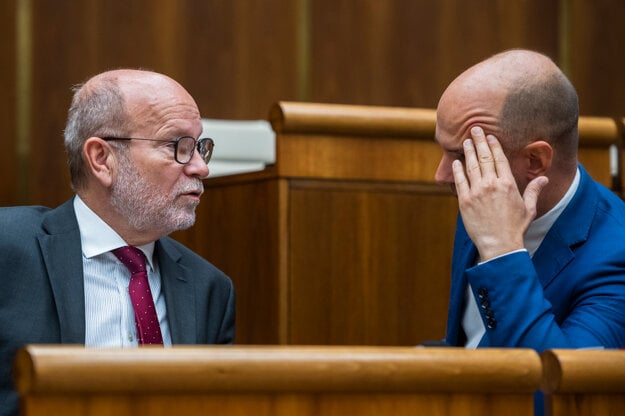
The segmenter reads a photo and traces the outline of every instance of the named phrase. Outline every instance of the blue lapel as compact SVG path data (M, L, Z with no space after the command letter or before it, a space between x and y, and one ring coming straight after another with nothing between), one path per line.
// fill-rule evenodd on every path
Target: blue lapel
M532 260L542 286L546 287L574 257L573 246L581 244L587 240L595 213L598 199L598 193L593 181L580 164L580 182L577 190L573 198L549 231L538 249L534 255Z
M195 291L192 283L191 270L181 262L182 254L171 242L168 238L163 238L157 241L156 248L167 310L168 320L173 344L198 344L197 336Z
M46 214L42 222L43 228L46 233L38 237L44 263L46 267L59 320L61 343L76 343L85 344L85 319L84 286L81 244L79 229L73 208L73 199Z
M460 215L458 215L456 232L453 251L452 268L452 277L450 293L450 304L447 326L446 342L451 345L459 345L461 342L459 335L460 331L460 325L464 304L464 294L467 283L465 273L466 269L472 267L475 261L477 254L477 249L467 234Z

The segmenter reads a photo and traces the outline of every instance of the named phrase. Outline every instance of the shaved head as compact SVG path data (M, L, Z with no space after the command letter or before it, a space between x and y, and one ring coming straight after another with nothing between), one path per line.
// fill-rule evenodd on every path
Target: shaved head
M552 145L555 151L554 164L563 167L575 168L577 161L577 125L579 110L577 94L571 83L550 58L542 54L526 50L510 50L493 56L475 65L464 72L452 82L443 94L439 102L438 121L443 129L454 130L468 138L467 132L471 125L479 124L488 132L498 137L507 153L513 152L534 141L543 140Z

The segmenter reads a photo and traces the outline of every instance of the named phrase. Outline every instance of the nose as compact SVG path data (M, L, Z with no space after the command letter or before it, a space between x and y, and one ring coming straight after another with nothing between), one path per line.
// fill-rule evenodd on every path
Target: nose
M197 150L195 150L191 159L185 166L184 170L187 175L197 177L203 179L207 178L209 173L208 165L204 161Z
M434 176L435 181L439 184L445 185L454 183L453 175L451 166L451 162L447 156L448 155L443 155L440 161Z

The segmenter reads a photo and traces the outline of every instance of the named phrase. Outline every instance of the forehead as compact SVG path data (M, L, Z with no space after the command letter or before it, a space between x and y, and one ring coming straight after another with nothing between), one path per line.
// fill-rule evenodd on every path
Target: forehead
M500 93L494 93L484 90L460 90L448 89L442 96L437 109L436 139L443 148L448 149L460 148L464 140L469 137L469 131L472 126L478 125L482 127L486 133L491 133L497 136L501 133L499 118L504 101L504 95Z
M196 104L192 97L181 87L176 84L168 84L161 88L156 88L152 85L145 86L143 90L129 92L127 103L128 111L132 119L135 130L140 131L146 134L168 136L175 136L190 135L197 138L202 130L200 114Z

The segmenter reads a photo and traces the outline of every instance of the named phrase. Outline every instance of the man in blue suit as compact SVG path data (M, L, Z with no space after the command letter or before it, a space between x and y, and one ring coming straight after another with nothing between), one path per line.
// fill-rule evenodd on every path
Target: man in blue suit
M203 190L202 179L206 177L213 144L211 139L200 138L203 129L197 105L185 89L171 78L150 71L116 70L97 75L75 90L65 132L65 144L68 155L74 198L55 209L40 207L0 208L0 415L17 414L17 395L12 386L11 365L16 350L26 344L74 343L88 346L131 347L147 343L128 289L131 280L130 271L114 252L121 247L135 251L139 263L146 263L147 272L142 274L152 295L146 305L158 325L147 328L158 333L152 342L164 345L232 343L234 335L234 289L230 279L207 261L167 236L171 232L189 227L195 222L195 210Z
M591 178L577 160L578 134L578 99L574 88L566 77L548 57L528 50L511 50L494 56L468 69L452 82L441 97L437 112L436 139L443 149L443 156L436 173L437 181L451 186L458 198L460 212L454 244L451 291L446 342L453 346L480 347L526 347L540 351L551 348L625 348L625 203Z

